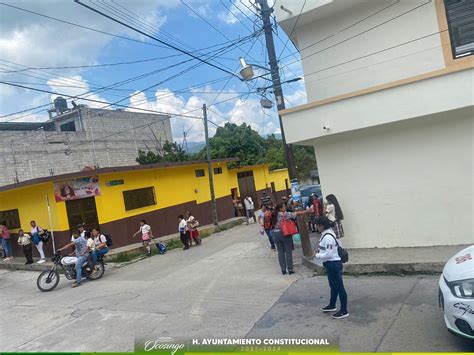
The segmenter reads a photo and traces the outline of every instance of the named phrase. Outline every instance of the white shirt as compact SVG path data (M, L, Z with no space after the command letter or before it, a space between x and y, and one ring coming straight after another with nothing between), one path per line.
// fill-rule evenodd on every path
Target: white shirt
M38 226L37 226L33 228L32 227L31 233L32 235L36 233L38 233L39 234L42 230L42 228Z
M326 214L328 219L332 222L336 221L335 206L332 204L328 204L326 207Z
M316 255L316 259L321 262L332 261L340 261L341 259L338 253L338 249L335 235L334 231L330 228L321 233L319 245L319 250Z
M100 245L101 244L106 243L107 239L106 239L105 235L101 234L96 237L94 237L94 242L96 246Z
M151 228L149 225L145 224L144 225L140 227L140 230L142 234L150 234Z
M264 224L264 220L265 212L264 212L261 210L260 209L257 213L257 219L258 223L262 225Z
M178 229L179 233L185 233L186 229L187 223L185 219L183 219L179 222L179 226Z
M247 197L249 198L245 198L244 201L245 206L246 210L253 210L254 208L254 204L251 198L252 197Z

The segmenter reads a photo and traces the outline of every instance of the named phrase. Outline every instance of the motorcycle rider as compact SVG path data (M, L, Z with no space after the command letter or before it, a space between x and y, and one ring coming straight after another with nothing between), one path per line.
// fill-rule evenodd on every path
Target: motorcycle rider
M73 246L75 247L75 253L77 260L75 265L76 275L76 281L72 285L72 287L76 287L81 285L82 271L82 267L88 261L89 251L87 245L87 241L83 235L79 234L75 234L76 237L73 242L66 245L61 248L57 249L58 252Z

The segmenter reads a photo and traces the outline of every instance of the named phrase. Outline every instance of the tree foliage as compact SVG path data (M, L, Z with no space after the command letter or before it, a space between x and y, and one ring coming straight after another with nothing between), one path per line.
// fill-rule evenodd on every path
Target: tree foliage
M284 152L282 140L273 135L263 138L247 124L237 125L233 123L227 123L222 127L217 128L216 134L210 140L211 155L213 159L238 157L239 161L228 165L233 166L242 166L266 163L271 170L286 168L287 164ZM147 152L139 151L139 156L136 161L140 164L149 164L161 162L174 162L192 160L203 160L207 158L206 147L196 154L192 155L187 154L183 148L176 142L167 142L163 145L161 153ZM293 145L292 148L295 161L297 177L300 180L306 180L310 175L310 171L317 169L313 147Z

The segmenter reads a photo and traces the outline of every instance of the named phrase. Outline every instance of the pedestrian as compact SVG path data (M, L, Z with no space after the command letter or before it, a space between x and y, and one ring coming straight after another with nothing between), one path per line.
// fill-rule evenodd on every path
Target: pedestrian
M265 232L264 231L264 217L266 210L266 206L264 205L262 205L260 209L256 212L257 220L258 223L260 227L260 233L262 236Z
M92 255L92 266L96 266L95 265L99 256L102 256L109 252L109 249L107 245L107 237L103 234L101 232L99 227L97 227L92 229L92 236L94 243L94 245ZM97 272L94 269L93 273Z
M273 238L273 233L272 216L272 212L264 205L262 205L262 209L263 227L264 231L268 238L270 245L271 249L274 250L276 249L275 244Z
M238 200L237 196L233 196L232 202L233 204L234 217L238 217L239 215L239 198Z
M198 228L199 226L199 221L194 217L190 215L190 216L187 222L189 230L190 240L194 241L195 245L201 245L201 240Z
M254 211L254 205L253 201L251 197L247 195L244 200L245 207L246 211L246 222L247 226L249 223L249 219L252 218L253 218L254 222L257 222L256 217Z
M262 197L260 199L260 205L264 205L268 208L271 209L272 205L272 202L270 196L267 195L266 191L263 191L262 193Z
M146 220L142 219L144 220L140 220L140 227L138 231L131 237L134 238L139 234L141 234L142 243L145 247L147 255L151 257L151 252L150 243L152 238L152 234L151 227L147 224Z
M185 220L183 215L179 215L178 218L178 229L180 237L180 239L183 245L183 250L188 250L189 248L189 239L187 235L186 234L186 224L187 226L186 220Z
M9 261L13 259L11 246L10 242L10 238L11 236L10 232L6 226L6 222L0 222L0 234L2 245L3 250L4 252L4 256L3 261Z
M192 246L192 239L190 223L191 213L188 211L187 210L184 214L184 218L186 223L185 234L188 240L189 246Z
M317 218L321 217L322 213L322 204L320 199L314 192L312 195L312 203L314 211L315 217Z
M18 242L19 246L21 246L26 259L25 265L33 264L32 253L31 237L29 234L25 234L23 230L24 229L19 229L18 234Z
M327 217L322 217L317 220L316 225L318 230L321 234L318 251L312 255L316 258L317 263L322 263L326 270L330 289L330 298L329 305L322 307L323 312L336 312L332 317L336 319L344 318L349 316L347 308L347 295L343 281L343 264L338 253L338 243L334 232L331 227L331 222ZM340 310L337 312L336 303L338 296L340 303Z
M330 220L332 224L332 228L335 234L337 239L340 239L344 237L344 232L343 227L341 222L344 218L341 208L337 199L335 195L331 194L326 196L326 204L325 213L326 217Z
M73 242L66 245L61 248L57 249L59 252L74 245L75 249L75 254L77 258L75 263L76 277L76 281L72 285L72 287L77 287L81 285L82 275L82 268L87 261L89 256L89 251L85 237L78 234L78 236Z
M292 236L284 236L281 228L281 224L283 220L289 220L296 219L297 215L304 214L308 213L306 211L292 212L286 212L286 206L280 203L274 209L272 215L273 235L273 240L276 246L278 253L278 259L281 269L282 275L289 274L294 274L293 265L293 258L292 254L293 250L293 241Z
M40 256L40 259L36 263L40 264L45 262L45 255L43 249L43 240L41 239L41 235L44 234L44 230L39 226L37 225L35 221L31 221L30 224L31 228L31 236L35 245L36 248Z

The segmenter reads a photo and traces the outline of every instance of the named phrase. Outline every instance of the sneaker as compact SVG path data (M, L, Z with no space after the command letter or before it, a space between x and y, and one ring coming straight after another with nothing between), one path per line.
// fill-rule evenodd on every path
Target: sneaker
M272 250L276 250L276 247L274 246L271 247Z
M41 259L36 263L41 264L45 262L45 259Z
M72 285L72 289L73 288L77 287L81 285L81 283L74 282Z
M334 307L329 305L321 308L323 312L332 312L337 311L337 309L334 305Z
M286 275L288 273L286 271L282 271L282 275Z
M290 270L289 269L288 274L291 274L289 275L296 273L292 270Z
M332 318L337 319L345 318L349 316L349 313L347 312L340 311L336 313L332 316Z

